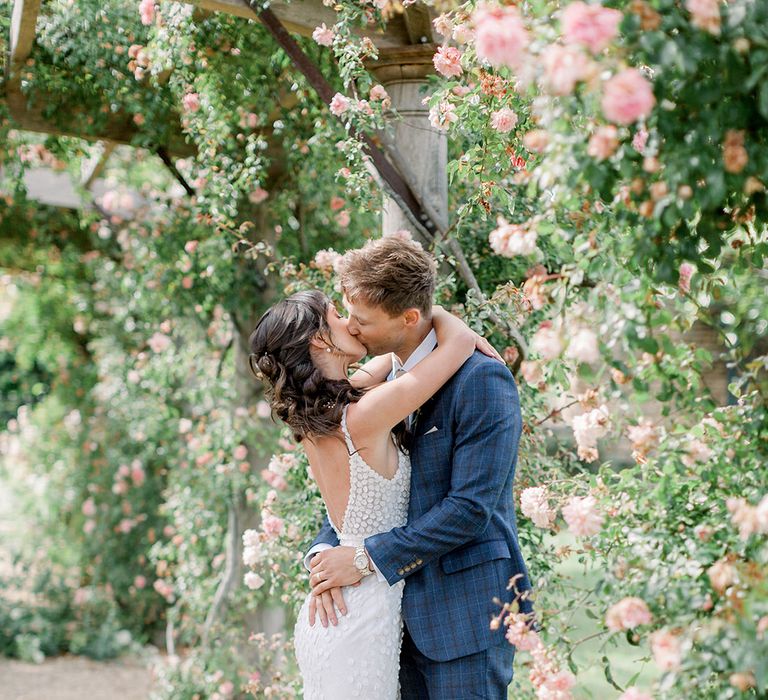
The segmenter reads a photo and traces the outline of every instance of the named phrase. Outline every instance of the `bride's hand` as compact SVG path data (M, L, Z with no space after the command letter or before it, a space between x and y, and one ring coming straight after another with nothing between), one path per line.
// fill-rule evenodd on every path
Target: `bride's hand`
M310 626L314 626L316 618L319 618L323 627L327 629L329 621L335 627L338 623L338 619L336 615L336 608L343 615L347 615L347 611L341 588L333 588L319 596L311 596L308 608Z
M435 305L433 308L433 322L436 327L447 320L457 320L465 326L467 332L474 336L475 344L476 349L486 355L503 363L505 363L502 357L489 341L485 338L471 329L462 321L441 306Z
M310 582L313 596L318 596L334 588L355 584L361 580L361 574L354 564L355 548L350 546L337 546L314 555L310 563Z

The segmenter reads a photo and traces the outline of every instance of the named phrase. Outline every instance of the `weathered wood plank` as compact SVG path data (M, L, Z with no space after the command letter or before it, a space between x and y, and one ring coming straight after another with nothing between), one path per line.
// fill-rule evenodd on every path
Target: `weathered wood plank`
M333 9L323 5L322 0L295 0L288 3L275 2L270 5L270 9L288 31L304 36L310 36L316 27L323 23L330 27L337 22L337 16ZM373 27L363 32L380 48L392 48L412 44L404 17L400 15L390 19L385 32ZM256 13L252 11L245 0L183 0L209 11L223 12L248 19L257 19Z
M39 14L41 0L15 0L12 17L10 32L10 59L8 63L9 70L13 71L19 66L24 63L29 56L34 43L37 19Z

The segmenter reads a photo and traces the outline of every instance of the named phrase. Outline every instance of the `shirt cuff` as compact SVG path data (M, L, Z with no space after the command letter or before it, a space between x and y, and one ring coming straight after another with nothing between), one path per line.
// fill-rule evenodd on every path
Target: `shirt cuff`
M309 572L310 568L310 562L313 556L318 553L325 550L333 548L332 545L325 543L319 543L311 548L304 558L304 565Z
M367 554L378 580L381 582L387 583L389 585L386 579L377 567L375 562L370 554L366 548Z

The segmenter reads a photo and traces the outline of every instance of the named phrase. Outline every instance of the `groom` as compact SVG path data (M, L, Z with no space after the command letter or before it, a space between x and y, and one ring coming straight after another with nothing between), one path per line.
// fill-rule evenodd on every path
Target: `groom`
M365 539L365 548L374 574L392 585L405 578L402 608L404 631L400 669L402 700L505 699L512 676L514 649L505 639L503 629L491 630L490 619L501 611L494 599L513 600L515 589L522 593L531 589L518 542L512 489L521 425L519 400L512 374L499 362L476 351L453 378L409 420L414 439L410 452L412 468L408 524ZM348 328L374 356L392 352L396 357L389 380L411 369L434 349L437 338L430 322L436 269L434 259L414 242L392 237L375 240L344 255L340 276L349 318ZM341 547L327 519L305 560L314 570L331 556L347 572L341 585L354 585L361 577L353 547ZM315 587L317 612L323 624L335 619L334 602L344 611L341 590L321 583ZM523 612L531 610L530 600L520 602ZM511 579L516 580L511 592L506 589Z

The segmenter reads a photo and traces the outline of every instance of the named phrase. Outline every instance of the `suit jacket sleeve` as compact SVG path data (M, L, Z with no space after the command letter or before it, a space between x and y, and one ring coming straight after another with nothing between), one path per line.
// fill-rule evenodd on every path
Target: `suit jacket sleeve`
M311 544L309 551L310 551L318 545L321 544L326 544L332 546L338 546L339 541L333 528L326 514L320 530L318 534Z
M459 546L473 540L486 528L515 464L522 425L519 400L515 383L506 367L496 362L481 362L471 369L457 388L455 443L450 490L445 497L420 517L404 526L366 539L365 546L381 572L391 585ZM403 566L417 564L405 574L401 573Z

